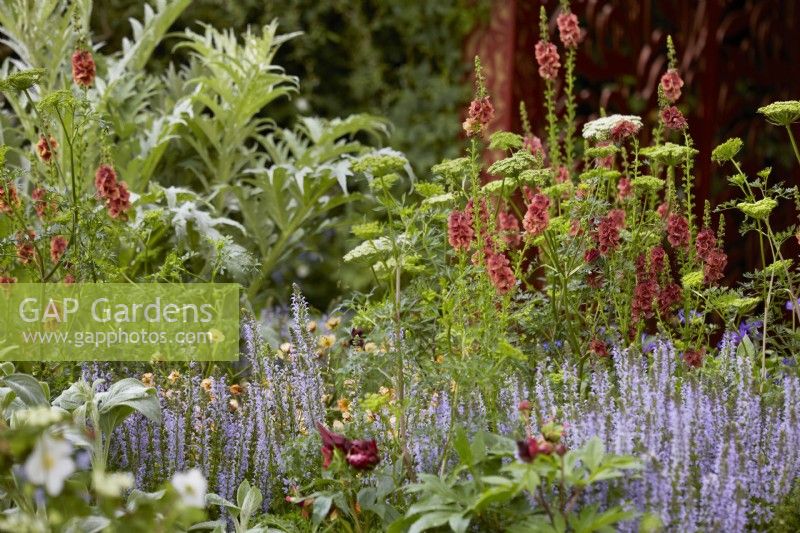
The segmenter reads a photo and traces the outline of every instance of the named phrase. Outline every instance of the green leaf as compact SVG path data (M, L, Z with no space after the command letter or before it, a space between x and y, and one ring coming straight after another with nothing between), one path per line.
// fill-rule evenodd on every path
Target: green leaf
M156 0L157 12L148 4L144 3L144 13L143 24L134 18L130 20L132 28L133 41L123 37L122 46L122 55L119 60L115 62L110 66L108 80L113 81L121 77L126 70L137 73L143 70L154 50L163 39L172 24L189 5L192 0L172 0L168 2L161 0Z
M590 439L583 447L581 451L581 457L586 468L591 472L597 470L602 460L605 453L604 445L600 439L595 436Z
M513 485L509 483L507 486L495 486L483 491L477 500L470 506L470 510L472 510L479 514L489 506L492 504L510 500L514 498L518 492Z
M195 524L188 528L188 531L200 531L211 530L216 532L225 533L226 522L223 520L216 520L214 521L206 521Z
M11 389L7 387L0 387L0 412L4 412L11 404L16 397L16 393Z
M473 459L473 463L475 464L479 463L485 459L487 454L486 451L486 446L485 437L486 433L483 431L479 431L474 437L470 447Z
M449 522L452 517L460 517L460 514L455 514L451 512L436 512L424 515L416 521L413 524L408 530L408 533L419 533L426 530L441 526Z
M27 407L46 406L50 405L40 382L28 374L14 373L3 378L0 381L16 393L16 395Z
M369 506L373 505L376 501L376 489L372 487L363 487L358 493L357 498L357 502L363 507Z
M92 395L91 386L86 382L82 380L73 383L56 398L52 402L54 406L60 407L71 412L88 402Z
M470 517L462 515L452 515L448 521L450 527L454 533L462 533L466 532L469 526L471 520Z
M458 455L461 462L466 465L473 465L473 458L472 451L468 437L463 427L460 426L456 428L453 444L455 450Z
M257 512L263 501L263 496L260 490L256 487L250 487L245 496L242 505L241 503L240 520L240 525L246 528L250 518L255 512Z
M105 435L109 435L118 424L134 411L138 411L152 421L159 422L161 418L160 405L154 389L146 386L134 378L126 378L113 384L107 391L96 394L95 399L100 417L100 426Z
M207 493L206 496L206 504L209 505L217 506L226 508L230 510L236 510L238 515L239 507L235 504L229 501L215 493Z
M321 524L329 512L333 502L333 497L326 495L321 495L314 498L312 518L313 523L317 525Z
M748 357L750 358L755 356L756 352L755 346L749 336L745 335L742 339L737 349L737 355Z
M642 517L639 524L639 533L657 533L663 530L664 526L660 516L654 513L645 513Z
M111 520L103 516L87 516L89 517L74 518L69 521L64 530L65 533L98 533L104 530L110 526Z
M236 497L237 505L242 508L245 499L247 495L250 490L250 486L249 482L245 479L240 484L237 489Z

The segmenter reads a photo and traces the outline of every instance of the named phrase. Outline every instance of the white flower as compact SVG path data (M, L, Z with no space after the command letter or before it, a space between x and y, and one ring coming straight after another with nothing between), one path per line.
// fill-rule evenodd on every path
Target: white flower
M172 484L181 497L182 503L189 507L197 507L201 508L205 507L205 499L207 488L207 481L199 469L195 468L184 472L175 473L172 479Z
M93 486L97 493L108 498L118 498L124 491L133 487L134 483L134 478L132 474L127 472L115 473L102 473L98 470L92 471Z
M363 242L344 256L343 261L350 262L361 259L364 260L391 251L396 243L399 248L407 245L411 242L405 234L400 234L394 244L388 237L383 237Z
M642 121L640 117L633 115L625 115L615 114L610 116L598 118L585 124L583 128L583 137L588 140L594 139L597 140L607 140L610 136L611 130L619 123L625 121L631 122L638 128L642 128Z
M65 479L75 471L75 464L72 458L72 445L64 439L56 439L45 432L37 442L32 452L26 461L24 467L24 473L30 482L37 485L44 485L48 494L55 497L62 491Z
M61 421L65 418L66 412L62 409L46 406L41 406L28 409L22 409L13 413L13 419L16 425L22 425L42 427L49 426Z
M435 205L450 204L455 201L455 196L451 193L446 193L427 198L422 201L422 205Z

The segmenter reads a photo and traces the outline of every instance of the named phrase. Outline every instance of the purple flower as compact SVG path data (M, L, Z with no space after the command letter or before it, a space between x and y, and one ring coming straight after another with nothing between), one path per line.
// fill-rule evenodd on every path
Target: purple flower
M689 318L692 322L697 319L702 319L702 315L695 310L689 310ZM686 320L684 310L680 309L677 313L677 317L680 324L684 324Z

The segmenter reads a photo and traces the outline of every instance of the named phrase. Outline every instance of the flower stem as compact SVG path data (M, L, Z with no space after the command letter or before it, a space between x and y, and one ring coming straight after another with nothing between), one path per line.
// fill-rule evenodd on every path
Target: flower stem
M800 162L800 151L798 151L798 147L795 140L793 133L792 133L790 125L786 124L788 125L785 126L789 136L793 149L795 156L798 161L799 164Z

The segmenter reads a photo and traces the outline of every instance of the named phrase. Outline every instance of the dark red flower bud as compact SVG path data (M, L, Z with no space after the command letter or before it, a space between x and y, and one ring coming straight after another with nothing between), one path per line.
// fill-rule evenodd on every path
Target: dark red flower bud
M705 355L705 348L698 350L687 350L683 356L684 360L689 366L694 368L698 368L702 366L703 359Z
M374 440L359 440L353 441L346 456L346 459L349 465L358 470L368 470L373 468L379 463L380 459L376 441Z

